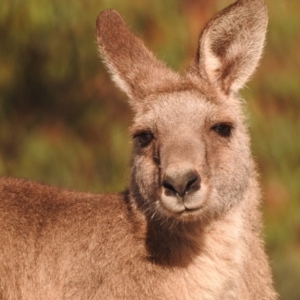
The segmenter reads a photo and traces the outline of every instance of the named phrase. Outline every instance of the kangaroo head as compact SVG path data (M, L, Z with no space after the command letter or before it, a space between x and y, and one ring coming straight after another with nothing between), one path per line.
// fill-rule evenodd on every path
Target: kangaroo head
M200 37L198 53L195 61L184 75L177 74L160 61L144 46L143 42L129 31L120 15L112 10L102 11L97 20L97 37L101 55L116 84L127 94L135 114L131 131L134 143L134 155L132 167L131 194L140 208L150 217L158 216L179 221L189 221L209 219L222 213L243 199L245 193L248 187L253 166L250 150L247 129L245 125L242 104L236 93L245 84L256 68L262 52L267 24L267 12L263 0L240 0L217 14L205 27Z

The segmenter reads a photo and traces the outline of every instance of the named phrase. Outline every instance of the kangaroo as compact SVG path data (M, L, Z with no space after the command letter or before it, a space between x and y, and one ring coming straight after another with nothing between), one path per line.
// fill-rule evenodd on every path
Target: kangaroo
M267 10L263 0L240 0L218 13L206 26L201 34L196 58L183 75L177 74L156 58L128 28L119 14L113 10L106 10L100 14L96 23L99 52L115 83L128 95L130 105L135 113L130 131L133 141L133 154L130 183L127 191L119 194L92 194L71 191L21 179L0 178L0 299L11 300L103 299L208 300L218 299L259 300L278 299L273 287L271 272L261 236L260 192L255 164L251 156L249 136L241 101L237 93L253 73L261 56L267 27Z

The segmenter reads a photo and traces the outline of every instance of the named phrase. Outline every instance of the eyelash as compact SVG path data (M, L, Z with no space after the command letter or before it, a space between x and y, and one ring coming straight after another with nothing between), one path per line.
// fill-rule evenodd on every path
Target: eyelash
M215 131L219 136L226 138L230 137L232 134L233 125L229 123L218 123L211 127L211 130ZM154 136L152 132L150 131L143 131L138 133L133 136L134 139L138 140L139 145L143 148L147 146L151 143L154 138Z
M152 132L148 131L143 131L145 132L141 132L134 135L134 139L137 139L141 147L145 147L149 145L152 141L154 138Z
M229 123L218 123L211 127L212 130L216 132L216 133L222 137L230 137L232 133L233 125Z

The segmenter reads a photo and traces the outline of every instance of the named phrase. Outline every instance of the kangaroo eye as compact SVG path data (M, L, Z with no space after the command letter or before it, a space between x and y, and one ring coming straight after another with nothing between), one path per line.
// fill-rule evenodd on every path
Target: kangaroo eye
M150 144L154 137L152 133L148 131L144 132L142 132L135 135L134 138L137 139L141 147L145 147Z
M231 136L233 126L231 124L225 123L219 123L221 124L217 124L212 127L212 131L213 130L221 136L223 137L227 137Z

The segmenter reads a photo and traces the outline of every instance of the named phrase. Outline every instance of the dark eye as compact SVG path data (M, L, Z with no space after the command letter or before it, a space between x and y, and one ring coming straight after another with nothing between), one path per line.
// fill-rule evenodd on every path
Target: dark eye
M150 144L154 137L152 133L148 131L144 131L146 132L142 132L135 135L134 138L137 139L141 147L145 147Z
M212 127L212 131L213 130L221 136L224 137L229 137L231 134L233 126L231 124L225 123L220 123L215 125Z

